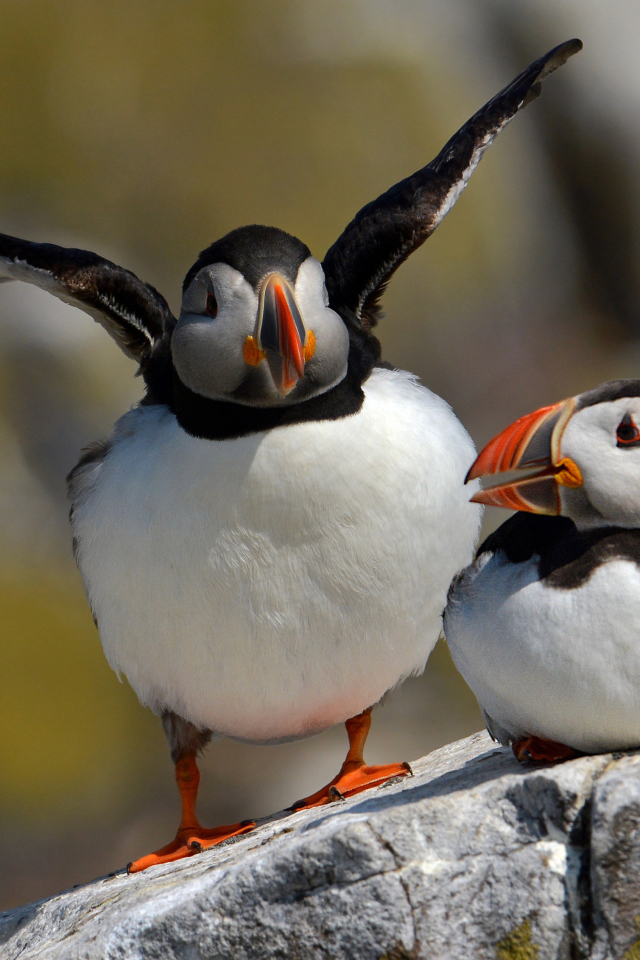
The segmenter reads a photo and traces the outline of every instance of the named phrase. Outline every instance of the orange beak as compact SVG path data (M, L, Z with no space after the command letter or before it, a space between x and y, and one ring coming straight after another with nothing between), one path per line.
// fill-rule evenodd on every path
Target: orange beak
M521 418L501 432L485 446L468 473L465 481L518 469L541 468L521 479L501 484L479 491L471 499L475 502L517 510L557 516L561 513L560 485L575 488L582 485L583 480L579 467L568 457L560 457L560 445L563 432L576 407L573 398L542 408Z
M298 380L303 377L305 364L304 349L306 330L292 289L288 282L277 273L272 273L264 281L261 288L255 340L259 350L264 351L274 383L279 394L284 397L294 388Z

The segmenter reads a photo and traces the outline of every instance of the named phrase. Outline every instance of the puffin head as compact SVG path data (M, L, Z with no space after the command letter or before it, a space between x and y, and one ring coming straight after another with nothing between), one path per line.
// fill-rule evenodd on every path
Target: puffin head
M568 516L581 529L605 525L640 527L640 380L621 380L606 383L590 391L536 411L519 419L491 440L481 452L467 475L467 480L517 470L528 470L527 475L480 491L471 498L476 502L534 513Z
M237 228L205 249L185 277L180 317L171 338L172 363L180 381L193 393L209 399L230 401L248 406L269 407L294 404L330 390L346 376L350 335L341 317L329 307L323 269L305 244L280 229L256 225Z

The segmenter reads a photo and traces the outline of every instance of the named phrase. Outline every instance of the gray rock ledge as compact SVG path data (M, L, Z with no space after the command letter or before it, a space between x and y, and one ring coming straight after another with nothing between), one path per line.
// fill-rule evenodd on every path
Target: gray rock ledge
M519 766L508 750L495 746L483 732L440 749L413 764L415 776L314 811L268 818L253 833L190 859L133 876L121 874L0 915L0 957L47 960L161 960L271 960L436 960L549 960L553 959L636 960L640 957L640 755L618 754L581 758L549 769Z

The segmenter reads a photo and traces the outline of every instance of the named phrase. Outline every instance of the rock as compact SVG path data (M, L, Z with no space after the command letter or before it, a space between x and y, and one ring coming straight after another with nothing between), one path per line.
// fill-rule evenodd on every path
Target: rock
M415 776L317 810L268 818L251 834L184 861L132 876L122 873L0 916L0 958L27 960L135 960L149 958L168 960L276 960L462 960L480 958L491 960L638 960L640 956L640 757L633 754L586 757L548 768L519 766L508 750L495 746L483 732L439 750L413 764Z

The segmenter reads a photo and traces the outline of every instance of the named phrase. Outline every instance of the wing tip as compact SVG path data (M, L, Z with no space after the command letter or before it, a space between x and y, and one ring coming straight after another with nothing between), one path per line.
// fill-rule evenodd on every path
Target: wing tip
M534 80L531 84L518 108L520 110L539 97L542 91L542 82L553 72L566 63L568 59L583 49L583 42L578 38L574 38L560 44L541 57L529 67L529 71L539 63L540 68Z
M485 139L472 166L466 165L464 171L472 172L485 149L500 131L520 109L539 97L542 91L542 81L583 48L582 40L573 38L558 45L533 62L507 86L491 99L454 134L434 159L419 171L401 181L361 209L326 253L323 262L326 275L344 255L345 238L356 228L360 232L363 223L381 203L385 202L401 188L405 188L427 173L441 175L442 168L456 161L459 166L461 154L473 159L472 149L475 145L470 141L469 130L476 139L478 135L473 128L474 123L481 126L480 133ZM441 215L433 218L407 253L390 262L385 285L395 270L413 250L422 244L438 225L455 201L455 197ZM488 132L492 135L487 138L487 124L490 120L494 125L494 129ZM331 302L338 303L340 294L336 290ZM339 282L348 287L348 281L344 278ZM358 246L362 246L362 238L359 234ZM349 307L357 314L356 306ZM444 176L449 175L445 169Z
M583 48L583 42L578 38L573 38L561 44L554 48L545 55L545 62L537 80L541 81L565 63L571 57L580 52Z

